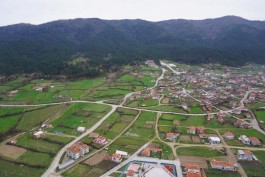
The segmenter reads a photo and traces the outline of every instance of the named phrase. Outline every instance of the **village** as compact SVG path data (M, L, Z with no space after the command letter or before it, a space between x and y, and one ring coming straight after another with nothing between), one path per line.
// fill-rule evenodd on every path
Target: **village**
M157 63L149 59L140 69L131 68L127 70L126 79L130 78L130 84L139 82L143 82L143 78L150 78L148 85L129 93L124 96L107 100L76 100L75 104L81 104L76 108L72 108L67 115L44 122L38 127L14 138L11 138L0 146L0 155L4 157L12 156L4 153L5 149L13 149L17 148L49 154L53 157L45 167L45 172L42 176L51 176L55 175L68 176L85 176L154 177L182 177L247 176L251 174L263 174L262 168L265 164L264 150L265 135L264 126L265 114L265 74L262 67L253 72L247 70L243 72L237 68L231 68L219 65L192 66L164 61ZM43 87L33 87L32 91L44 93L55 87ZM42 147L30 145L26 141L33 144L46 143L57 148L42 149ZM87 122L86 116L94 118ZM249 167L253 167L253 172Z

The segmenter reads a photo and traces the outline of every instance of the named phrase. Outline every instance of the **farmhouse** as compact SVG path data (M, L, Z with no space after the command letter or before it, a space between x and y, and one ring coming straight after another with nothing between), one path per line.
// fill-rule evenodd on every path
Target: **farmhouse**
M45 135L43 131L40 131L36 132L33 134L36 139L38 139L44 136Z
M219 161L218 161L214 159L210 161L210 164L213 169L217 169L225 171L236 171L238 168L237 164L233 162Z
M231 140L235 138L234 137L235 135L233 133L229 132L225 132L224 134L224 138L227 140Z
M85 131L85 127L81 127L81 126L77 128L77 130L79 133L83 133Z
M150 156L151 152L157 153L158 152L162 152L162 149L160 148L154 148L148 146L148 147L145 148L141 151L140 155L143 156L147 157Z
M251 125L245 121L241 119L237 119L237 120L234 124L236 127L241 128L251 128Z
M188 130L188 133L191 134L196 134L196 127L192 126L190 126Z
M107 139L106 138L102 136L99 136L93 140L93 143L101 145L104 145L108 143Z
M237 156L238 160L251 160L256 159L256 158L253 153L249 150L238 150Z
M170 133L166 133L166 139L169 140L174 141L177 137L176 133L168 132Z
M119 154L115 154L117 153L113 154L112 153L111 160L117 163L120 163L122 160L122 156Z
M77 159L89 152L90 147L87 145L81 142L79 142L71 146L66 149L66 154L70 157L74 159Z

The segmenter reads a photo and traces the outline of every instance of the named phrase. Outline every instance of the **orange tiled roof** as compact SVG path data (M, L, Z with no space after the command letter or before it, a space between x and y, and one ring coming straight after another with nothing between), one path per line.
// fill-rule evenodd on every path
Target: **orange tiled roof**
M209 162L214 165L227 166L234 167L236 164L233 162L222 161L218 161L214 159Z

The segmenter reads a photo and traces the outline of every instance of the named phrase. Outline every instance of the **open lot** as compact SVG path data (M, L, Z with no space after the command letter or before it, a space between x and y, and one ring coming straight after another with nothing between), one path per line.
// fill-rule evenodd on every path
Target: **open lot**
M197 157L193 156L195 157L189 156L179 156L179 159L182 165L183 166L184 166L188 163L193 163L201 167L201 168L208 169L208 164L207 166L206 158L202 157Z
M15 160L25 153L27 150L23 148L18 147L10 145L6 145L2 144L0 146L0 155L6 157L10 158L14 160Z
M104 159L108 154L107 152L103 150L104 151L101 151L98 153L94 155L88 159L84 161L84 163L90 166L94 166L98 164L102 161L104 160Z

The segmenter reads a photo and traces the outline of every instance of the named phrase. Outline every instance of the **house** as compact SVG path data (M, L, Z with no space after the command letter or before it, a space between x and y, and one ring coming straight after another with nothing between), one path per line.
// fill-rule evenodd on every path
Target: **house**
M247 119L251 119L252 117L250 113L249 112L245 112L247 113L244 113L244 115Z
M124 151L116 150L116 152L114 153L121 155L123 157L127 157L128 155L128 153Z
M199 136L201 139L205 139L208 138L209 135L207 134L199 134Z
M196 127L192 126L189 126L191 127L187 127L189 128L188 131L189 134L196 134Z
M221 142L220 138L219 137L215 137L211 136L209 137L208 138L209 142L212 144L220 144Z
M234 139L235 135L233 133L229 132L225 132L224 134L224 138L227 140L231 140Z
M77 129L77 130L79 133L83 133L85 131L85 127L83 127L79 126Z
M150 151L151 148L149 147L147 147L143 149L140 154L142 156L149 157L151 153L151 149Z
M161 154L162 150L161 148L154 148L147 146L149 147L144 148L140 153L141 156L145 156L146 157L150 156L151 152L155 153L160 152Z
M77 159L83 156L87 153L89 152L90 148L89 146L81 142L79 142L71 146L66 149L66 154L70 157L74 159Z
M199 166L192 163L187 163L185 166L186 174L187 172L187 177L207 177L203 175L200 167Z
M36 139L38 139L44 136L45 135L43 131L40 131L36 132L33 134Z
M210 161L210 164L213 169L218 169L224 171L237 171L238 167L236 163L232 162L222 161L218 161L214 159Z
M93 140L93 143L101 145L104 145L108 143L107 139L106 138L102 136L99 136Z
M238 160L251 160L255 159L254 156L254 154L249 150L238 150L237 156Z
M166 139L169 140L174 141L177 137L176 133L169 132L167 133L166 134Z
M260 146L261 145L261 141L257 138L255 137L249 137L250 143L254 146Z
M236 127L241 128L251 128L251 125L245 121L241 119L237 119L237 120L234 124Z
M119 154L115 154L117 153L113 154L112 153L111 160L117 163L120 163L122 160L122 156Z
M241 135L239 138L239 139L243 144L250 145L250 139L245 135Z
M200 134L204 133L205 128L203 127L197 127L196 129L198 134Z
M96 138L100 136L98 135L100 134L93 132L89 134L89 137L94 138Z

